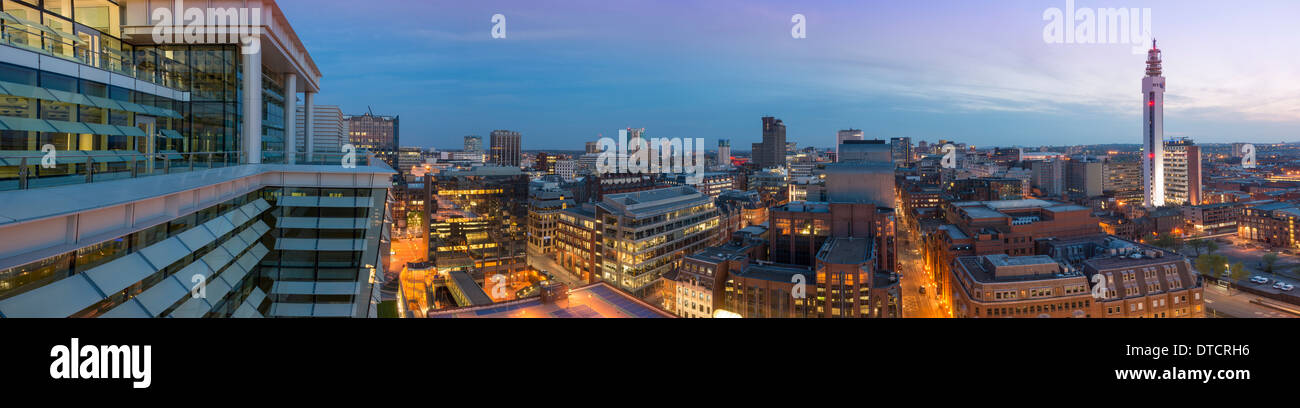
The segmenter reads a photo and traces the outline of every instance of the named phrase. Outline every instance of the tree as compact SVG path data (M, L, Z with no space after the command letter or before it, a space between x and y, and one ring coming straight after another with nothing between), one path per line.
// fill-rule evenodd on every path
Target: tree
M1156 246L1156 247L1168 250L1175 250L1178 244L1176 238L1171 234L1162 234L1158 235L1156 239L1152 241L1152 245Z
M1196 258L1195 265L1198 271L1202 276L1206 276L1218 279L1222 277L1223 273L1228 267L1226 258L1220 255L1205 254ZM1244 267L1240 269L1244 270Z
M1194 239L1196 240L1191 240L1186 243L1186 246L1194 250L1195 251L1195 255L1199 257L1201 254L1203 249L1207 248L1209 241L1205 239Z
M1270 273L1274 273L1274 269L1279 258L1279 256L1275 253L1268 253L1262 256L1261 263L1261 269L1265 272Z
M1220 246L1218 242L1212 239L1204 239L1205 244L1206 253L1213 253L1220 249Z
M1240 262L1232 264L1232 265L1228 272L1234 286L1239 282L1244 280L1248 278L1248 272L1244 264Z

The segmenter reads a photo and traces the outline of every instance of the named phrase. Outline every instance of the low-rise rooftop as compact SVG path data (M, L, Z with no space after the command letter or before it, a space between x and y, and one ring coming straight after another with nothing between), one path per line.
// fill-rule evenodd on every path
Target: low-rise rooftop
M430 312L426 317L433 318L674 318L672 314L634 297L604 282L600 282L569 290L567 297L549 302L544 301L539 297L534 297L484 306L460 308Z

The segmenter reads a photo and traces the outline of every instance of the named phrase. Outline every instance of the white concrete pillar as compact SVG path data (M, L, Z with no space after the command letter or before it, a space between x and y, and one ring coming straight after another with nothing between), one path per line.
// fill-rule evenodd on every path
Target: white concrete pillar
M260 164L262 160L262 103L263 97L261 52L252 54L243 54L243 89L244 97L243 122L243 135L244 151L246 155L245 162L251 164Z
M314 161L315 120L314 117L314 98L315 92L304 92L304 112L305 122L304 126L305 130L304 139L306 158L308 162Z
M286 164L295 164L297 151L296 147L297 143L297 103L296 99L297 87L297 76L293 73L286 73L284 79L285 95L285 122L284 126L286 158Z

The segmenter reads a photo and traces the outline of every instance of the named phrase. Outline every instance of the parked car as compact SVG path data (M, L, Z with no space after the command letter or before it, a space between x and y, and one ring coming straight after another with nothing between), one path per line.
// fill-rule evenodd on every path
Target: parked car
M1286 285L1284 282L1278 281L1272 287L1272 288L1277 289L1281 289Z
M1291 284L1286 284L1279 288L1283 291L1290 291L1294 289L1294 286Z
M1251 283L1264 284L1268 283L1269 279L1265 277L1261 276L1255 276L1250 279Z

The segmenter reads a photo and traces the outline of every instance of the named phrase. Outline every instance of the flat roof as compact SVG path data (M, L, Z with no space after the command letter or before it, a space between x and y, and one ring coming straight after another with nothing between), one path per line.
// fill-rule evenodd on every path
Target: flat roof
M873 248L873 240L865 238L830 238L818 251L817 258L825 263L838 264L859 264L867 262L873 258L872 250Z
M738 277L764 280L785 283L791 283L794 275L805 275L807 284L815 283L815 274L809 269L805 267L797 265L771 264L756 264L752 263L746 266L741 270L731 274Z
M956 239L965 239L970 238L962 230L955 225L951 224L938 225L938 229L944 230L951 238Z
M467 272L460 270L450 271L448 275L451 281L455 283L470 302L474 305L485 305L493 303L493 299L485 293L483 289Z
M431 312L426 317L435 318L675 318L672 314L634 297L603 282L599 282L570 290L568 298L547 303L536 297L484 306L461 308Z

